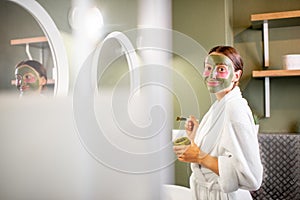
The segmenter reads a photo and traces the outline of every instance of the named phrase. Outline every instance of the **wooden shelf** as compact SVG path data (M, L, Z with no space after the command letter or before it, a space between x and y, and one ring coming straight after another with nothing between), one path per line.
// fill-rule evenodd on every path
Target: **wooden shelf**
M48 79L47 81L47 85L51 85L55 84L55 80L53 79ZM16 80L11 80L11 85L16 85Z
M291 11L277 12L269 13L255 14L251 15L252 28L262 29L263 35L263 46L264 52L263 56L264 60L264 67L267 68L269 67L269 28L283 27L292 26L300 26L300 10L294 10L296 11ZM255 78L264 78L265 113L265 117L270 117L270 77L281 77L296 76L300 76L300 70L260 70L258 71L253 71L251 75Z
M12 39L10 42L11 45L22 45L31 44L29 45L37 47L41 48L47 46L48 46L48 41L46 37L42 36L40 37L23 38L17 39Z
M300 70L259 70L257 71L252 71L252 76L255 78L264 78L264 84L265 108L265 117L270 117L270 78L273 77L283 77L296 76L300 76Z
M252 75L254 78L269 77L279 77L296 76L300 76L300 70L259 70L257 71L252 71Z
M300 17L300 10L296 10L294 11L290 11L278 12L268 13L256 14L252 14L251 17L251 21L258 21L267 20L282 19L291 18Z
M262 28L262 25L264 21L268 21L269 23L269 27L272 28L280 27L295 26L300 26L300 10L296 10L294 11L275 12L271 13L253 14L251 16L252 27L257 29L258 28Z

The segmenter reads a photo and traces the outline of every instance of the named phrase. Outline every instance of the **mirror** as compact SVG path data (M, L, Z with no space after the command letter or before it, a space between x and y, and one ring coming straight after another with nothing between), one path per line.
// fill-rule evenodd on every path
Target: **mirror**
M5 82L6 83L1 83L1 90L10 91L13 89L12 85L14 77L14 66L23 60L31 59L31 58L40 62L47 68L49 89L53 91L53 95L64 96L68 94L69 83L68 62L65 47L60 33L52 19L42 6L34 0L29 0L25 1L21 0L9 0L5 1L2 1L0 6L2 19L6 19L8 20L3 20L1 26L8 27L4 34L1 37L2 45L4 46L5 52L2 56L3 64L5 65L6 71L1 71L1 73L10 74ZM28 15L33 17L33 21ZM13 57L8 55L16 55ZM24 46L21 48L17 46Z

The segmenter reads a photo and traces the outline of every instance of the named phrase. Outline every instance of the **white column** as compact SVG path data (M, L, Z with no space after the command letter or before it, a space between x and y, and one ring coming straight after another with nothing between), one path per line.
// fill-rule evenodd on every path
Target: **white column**
M268 25L268 20L264 20L263 25L263 36L264 52L264 67L269 67L269 40Z
M72 36L73 34L73 45L74 45L71 59L72 63L70 71L72 83L73 85L75 80L80 69L88 57L92 52L95 48L101 36L101 28L103 21L101 23L102 16L95 15L97 11L96 9L94 0L72 0L72 10L70 10L69 18L69 22L73 29ZM98 38L94 35L98 33Z
M158 149L170 142L173 119L173 115L172 110L173 110L171 93L165 88L163 88L165 83L169 87L171 83L172 74L170 73L172 69L170 64L171 54L166 50L170 50L172 46L172 36L171 31L166 31L166 29L171 30L172 26L171 0L139 0L138 33L137 44L139 51L141 63L140 62L141 82L142 84L145 79L150 80L154 80L152 85L148 86L145 94L142 89L140 90L141 94L146 96L145 101L145 106L149 106L158 105L163 111L165 115L153 115L159 118L160 121L165 121L166 125L161 129L157 139L147 148ZM161 183L173 183L174 166L170 166L163 169L159 172L157 174L160 179ZM161 155L161 159L172 156L165 152L165 155ZM162 127L155 127L156 130Z
M264 84L265 89L264 87L265 92L264 90L265 94L265 117L270 117L270 77L265 77Z

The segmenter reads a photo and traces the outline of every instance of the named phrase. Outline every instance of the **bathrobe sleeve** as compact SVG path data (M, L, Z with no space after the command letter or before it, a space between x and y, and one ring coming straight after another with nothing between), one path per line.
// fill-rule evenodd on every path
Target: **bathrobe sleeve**
M256 190L260 187L262 180L262 175L263 171L259 151L259 146L256 132L255 131L252 115L249 107L245 102L235 101L229 104L226 108L226 116L222 133L219 149L221 153L218 157L219 171L219 183L223 192L227 193L235 191L238 189Z

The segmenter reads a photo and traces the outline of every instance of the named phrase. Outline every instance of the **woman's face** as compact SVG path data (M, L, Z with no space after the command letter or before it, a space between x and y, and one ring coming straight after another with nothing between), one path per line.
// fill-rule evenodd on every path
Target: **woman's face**
M234 69L232 61L226 56L221 54L213 54L215 53L208 55L205 61L205 68L203 74L205 81L205 83L210 93L217 93L225 90L232 87L233 85Z
M40 91L41 88L40 79L38 72L33 68L27 65L26 65L18 67L15 71L16 83L16 85L18 89L22 93L27 93L36 92Z

